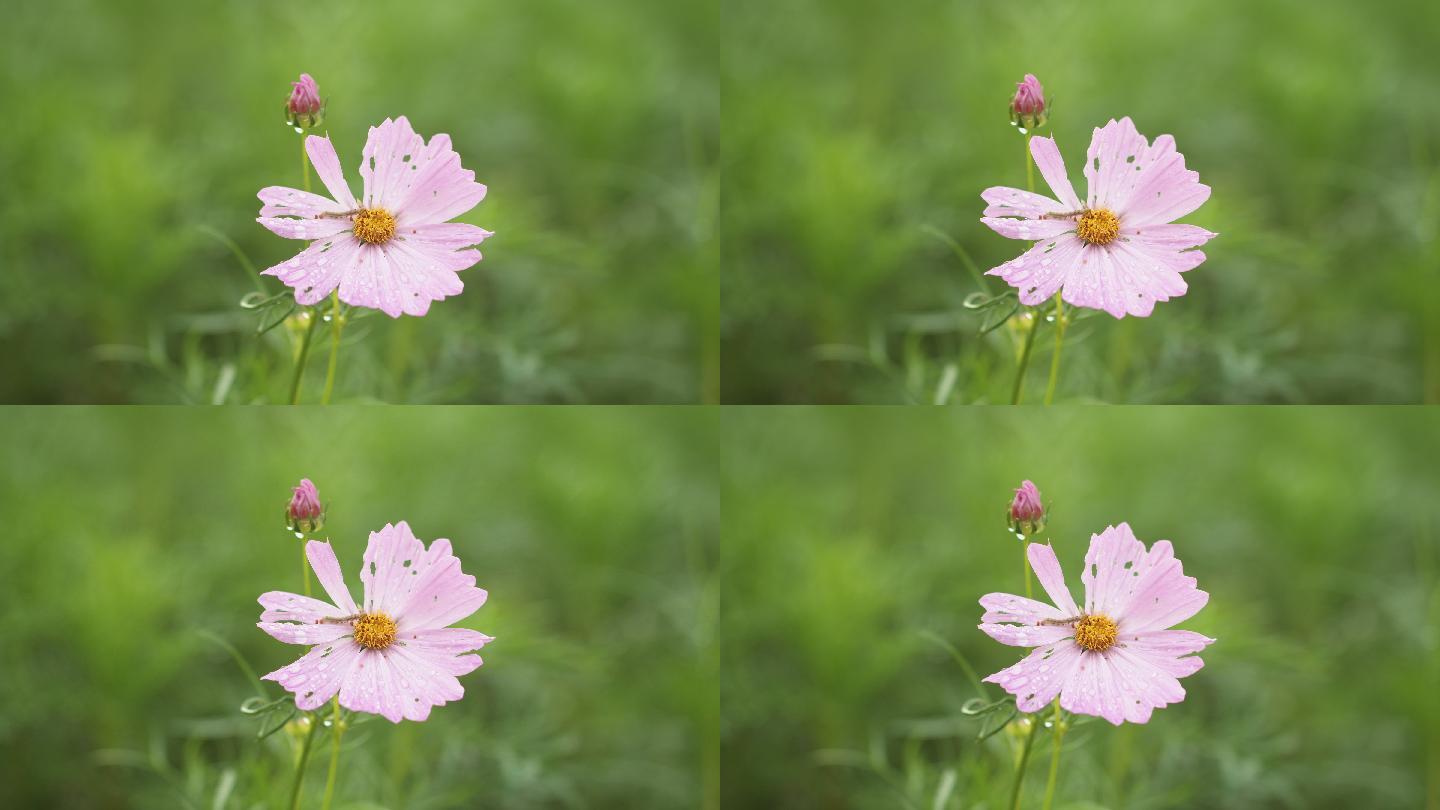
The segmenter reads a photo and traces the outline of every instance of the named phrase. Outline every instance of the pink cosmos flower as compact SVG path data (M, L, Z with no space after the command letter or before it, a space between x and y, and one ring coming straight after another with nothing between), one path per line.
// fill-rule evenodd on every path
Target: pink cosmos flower
M481 253L473 248L493 233L473 225L447 221L472 209L486 195L486 186L474 181L474 172L463 168L447 134L438 134L426 143L403 116L370 129L360 170L365 191L358 201L348 187L329 137L308 136L305 145L309 158L332 198L284 187L266 187L257 195L264 204L257 221L282 237L309 240L311 245L292 259L265 270L295 290L297 303L315 305L338 288L340 300L350 305L378 309L393 317L426 314L431 303L459 293L464 288L456 273L482 260Z
M480 656L463 654L480 648L494 639L476 631L448 626L471 615L486 601L487 592L475 586L475 577L463 573L448 540L436 539L427 549L404 521L370 534L361 575L365 593L361 606L353 601L329 542L309 541L305 552L330 602L281 591L266 592L257 600L265 608L258 626L273 637L287 643L312 645L312 649L297 661L264 676L294 693L298 709L316 710L338 693L340 705L350 710L378 714L396 723L403 719L424 721L432 708L463 697L464 690L456 678L482 665Z
M1030 153L1058 200L1008 187L990 187L980 195L988 204L981 221L1002 236L1036 242L1025 254L989 271L1019 290L1021 304L1038 305L1062 289L1062 300L1076 306L1101 309L1120 319L1126 315L1149 316L1156 302L1183 295L1188 287L1180 275L1205 261L1205 253L1194 249L1217 235L1197 226L1169 223L1196 210L1210 196L1211 188L1199 182L1197 172L1188 170L1170 135L1161 135L1152 144L1137 132L1128 116L1094 131L1084 171L1088 184L1088 199L1082 204L1073 189L1054 139L1033 136Z
M1126 523L1093 535L1081 579L1085 586L1084 609L1074 603L1053 550L1049 545L1031 544L1028 553L1031 565L1054 606L1012 594L990 593L979 600L985 609L980 629L1003 644L1035 648L1026 659L983 680L997 684L1016 697L1019 711L1038 712L1059 695L1061 707L1073 713L1100 716L1114 724L1147 722L1153 710L1184 699L1185 692L1177 679L1193 674L1204 665L1197 653L1215 640L1195 632L1168 629L1198 612L1208 602L1208 594L1196 588L1196 579L1185 576L1168 540L1156 541L1148 552Z
M301 480L299 486L292 488L292 498L287 506L286 515L291 527L298 531L314 531L319 528L324 511L318 496L318 491L313 483L307 478Z
M1043 527L1045 520L1045 512L1040 493L1034 484L1028 480L1023 480L1021 487L1017 488L1008 511L1008 521L1012 530L1029 536L1035 534Z

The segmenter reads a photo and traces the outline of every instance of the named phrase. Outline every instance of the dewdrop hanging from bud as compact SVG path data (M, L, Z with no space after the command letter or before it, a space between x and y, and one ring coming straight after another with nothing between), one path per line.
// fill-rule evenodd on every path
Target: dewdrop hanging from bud
M325 105L319 95L317 84L309 74L301 74L298 81L292 83L292 90L285 107L287 116L286 121L298 133L319 127L323 122Z
M1049 108L1042 85L1033 74L1026 74L1022 82L1017 83L1017 89L1009 105L1011 123L1018 128L1021 133L1028 133L1045 124L1048 116Z
M300 484L292 489L292 497L286 509L287 527L298 536L316 532L323 528L324 520L324 509L315 486L308 478L301 480Z
M1019 537L1023 539L1034 536L1044 529L1046 515L1040 492L1031 481L1025 479L1017 490L1007 512L1008 527Z

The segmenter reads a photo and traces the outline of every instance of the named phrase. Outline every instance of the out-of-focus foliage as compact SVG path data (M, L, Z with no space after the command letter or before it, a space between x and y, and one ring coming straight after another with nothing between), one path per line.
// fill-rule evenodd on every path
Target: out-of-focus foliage
M719 514L711 458L716 451L711 412L643 409L632 412L445 409L259 411L180 409L12 410L0 425L0 515L4 516L0 621L5 637L4 679L0 683L0 803L12 808L285 808L295 747L285 731L256 743L257 723L237 710L256 688L223 645L230 644L259 675L296 659L306 648L279 643L255 627L264 590L301 590L301 545L283 526L289 490L302 475L313 478L329 511L326 528L355 595L368 532L404 518L426 542L448 536L464 566L489 592L488 604L462 623L498 638L484 650L485 666L461 679L467 695L418 724L371 719L346 733L335 808L713 808L718 804L717 594L714 572ZM312 758L305 807L319 808L330 748L322 736Z
M225 240L261 270L291 257L304 243L279 238L254 223L264 185L301 185L300 138L283 123L283 104L298 73L312 73L329 105L325 123L354 189L368 126L404 113L423 136L449 133L466 167L490 187L486 201L460 219L494 230L482 262L460 274L466 290L419 319L366 318L347 332L336 399L412 402L688 402L717 396L718 253L714 246L719 114L713 4L630 0L601 4L571 0L432 2L175 2L171 0L23 0L7 4L0 42L0 96L5 99L0 165L0 400L15 402L273 402L285 399L294 338L285 327L256 340L256 317L236 305L256 284ZM305 400L319 397L326 345L318 339Z
M1210 259L1187 275L1191 290L1143 319L1090 318L1070 329L1058 398L1134 402L1440 402L1440 64L1433 49L1440 5L1409 0L1367 4L1329 0L1214 0L1204 3L1032 2L801 0L781 4L742 0L727 7L723 69L724 397L731 402L1007 402L1021 334L1010 327L979 336L983 315L963 305L981 287L949 241L961 246L982 272L1020 254L1026 243L1001 238L980 223L982 188L1025 185L1022 139L1009 124L1006 102L1025 72L1034 72L1055 102L1050 126L1077 186L1092 128L1128 114L1149 138L1172 132L1189 165L1215 190L1209 202L1186 220L1220 233L1205 249ZM1027 401L1039 401L1051 354L1048 327L1034 351ZM1005 286L993 276L984 282L993 294Z
M978 744L979 722L960 711L977 687L948 646L984 677L1024 655L980 633L978 597L993 591L1024 593L1020 544L1005 526L1006 505L1022 478L1035 480L1052 512L1047 531L1075 594L1090 534L1126 520L1144 542L1167 539L1211 601L1183 626L1216 638L1200 671L1182 682L1189 695L1142 726L1079 725L1065 739L1056 809L1430 807L1440 796L1440 513L1435 455L1440 415L1417 410L1260 409L1144 409L1031 412L810 409L733 414L723 479L725 535L721 555L725 805L733 808L1007 808L1018 738L1007 731ZM1049 761L1049 734L1039 733L1023 806L1039 808Z

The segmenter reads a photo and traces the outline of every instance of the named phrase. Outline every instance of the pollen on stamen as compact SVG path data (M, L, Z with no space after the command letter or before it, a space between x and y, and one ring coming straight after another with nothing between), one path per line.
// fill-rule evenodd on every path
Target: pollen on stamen
M378 650L386 648L395 640L397 629L396 622L386 614L377 612L361 614L353 622L353 636L356 643L371 650Z
M1081 617L1074 625L1074 639L1076 644L1086 650L1094 652L1102 652L1114 645L1118 636L1118 629L1116 623L1108 617L1101 614L1092 614Z
M1119 234L1119 218L1111 211L1101 208L1084 210L1078 218L1076 232L1077 237L1090 244L1105 245L1115 240Z
M370 244L381 244L392 238L395 232L396 224L394 216L384 209L378 208L361 209L354 215L353 224L353 234L359 239Z

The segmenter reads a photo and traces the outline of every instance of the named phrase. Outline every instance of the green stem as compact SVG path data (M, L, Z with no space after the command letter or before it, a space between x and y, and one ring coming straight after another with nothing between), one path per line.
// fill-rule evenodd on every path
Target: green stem
M1024 570L1025 587L1025 591L1027 598L1033 598L1032 574L1030 565L1028 561L1028 548L1029 544L1028 537L1022 540L1022 562Z
M1023 781L1033 743L1040 725L1039 718L1035 716L1030 716L1031 728L1025 742L1015 776L1014 784L1012 790L1010 806L1012 810L1019 810Z
M1055 342L1050 371L1044 402L1047 406L1052 404L1057 385L1063 341L1066 327L1064 317L1064 309L1060 291L1057 291L1055 298Z
M1043 810L1050 810L1054 796L1060 762L1062 741L1065 731L1065 725L1062 720L1059 699L1057 696L1054 703L1053 728L1053 745L1046 790L1043 805Z
M328 405L331 397L335 381L343 324L337 288L332 294L332 340L328 362L326 380L321 402L322 405Z
M309 313L311 320L309 325L304 334L290 388L290 404L295 405L299 403L300 387L314 333L320 320L318 310L312 308Z
M304 595L308 597L312 595L310 568L305 547L306 543L302 540L301 544L302 558L302 571L304 583Z
M302 747L300 757L295 774L292 787L290 804L291 810L297 810L300 806L301 789L303 784L303 778L314 738L319 726L318 718L312 714L306 713L311 725Z
M1024 376L1027 369L1033 344L1038 330L1040 321L1038 309L1032 309L1031 313L1033 318L1030 331L1026 338L1012 391L1011 405L1019 405L1021 400ZM1030 150L1030 143L1033 135L1027 132L1024 139L1025 152L1024 157L1027 181L1027 190L1034 194L1035 189L1034 166Z
M342 726L337 694L332 700L332 712L333 740L324 796L322 804L322 810L329 810L334 791L342 736Z
M1033 310L1032 315L1032 323L1024 344L1012 390L1011 405L1017 405L1021 403L1023 383L1040 320L1038 310Z
M308 155L305 148L305 136L301 137L301 155L302 169L303 187L306 192L312 192Z

